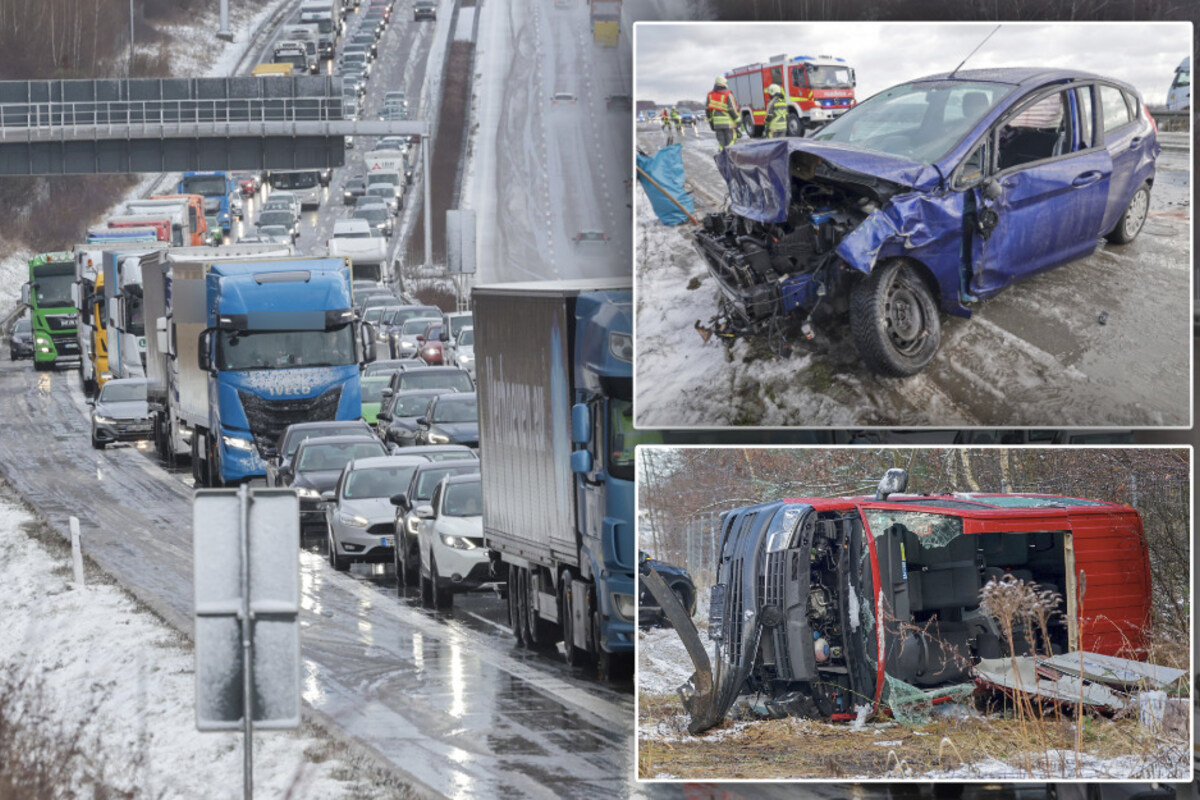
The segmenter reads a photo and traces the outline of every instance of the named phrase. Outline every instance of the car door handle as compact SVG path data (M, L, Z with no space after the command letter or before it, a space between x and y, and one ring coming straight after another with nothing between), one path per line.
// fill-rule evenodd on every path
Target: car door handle
M1102 173L1094 170L1079 174L1072 182L1072 186L1079 188L1091 185L1099 181L1102 177Z
M1133 137L1130 141L1129 148L1131 149L1135 148L1140 145L1142 141L1142 137Z

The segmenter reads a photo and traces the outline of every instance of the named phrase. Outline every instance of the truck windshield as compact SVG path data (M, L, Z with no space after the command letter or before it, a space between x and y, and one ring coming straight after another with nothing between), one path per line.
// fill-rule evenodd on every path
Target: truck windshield
M192 176L183 178L183 194L198 194L208 197L226 195L226 180L224 176Z
M274 63L284 63L292 65L293 68L302 71L307 69L307 65L306 56L302 54L296 53L291 55L277 54L274 59Z
M217 362L221 371L254 370L325 366L343 366L357 363L351 325L345 325L328 331L311 330L295 331L219 331Z
M315 188L319 182L319 174L315 171L273 173L271 179L272 187L285 190Z
M610 417L608 428L609 445L608 450L608 469L613 478L629 481L634 480L634 463L635 445L640 444L662 444L661 432L649 430L636 430L633 425L632 404L629 400L611 399L609 403Z
M71 293L71 287L74 281L74 266L71 262L64 263L53 263L37 267L34 272L35 294L36 303L38 307L49 308L72 306Z
M843 143L929 164L944 156L970 131L977 125L1012 87L993 83L969 83L958 81L921 81L897 86L875 95L828 124L813 136L815 140Z
M813 88L852 88L851 73L849 67L826 65L815 65L809 64L807 68L808 85ZM803 81L796 81L799 85L803 85Z

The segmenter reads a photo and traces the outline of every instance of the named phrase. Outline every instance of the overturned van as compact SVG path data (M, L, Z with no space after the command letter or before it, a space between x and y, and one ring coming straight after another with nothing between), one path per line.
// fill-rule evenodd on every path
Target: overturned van
M891 705L894 698L922 693L936 701L938 689L969 684L971 667L980 659L1008 655L1008 643L997 622L980 608L980 592L989 581L1010 575L1061 595L1063 601L1048 630L1053 652L1080 651L1143 658L1150 611L1149 563L1140 516L1132 507L1095 500L1031 494L903 495L908 476L901 470L889 470L874 498L796 498L733 509L722 516L722 546L716 584L711 591L708 635L713 645L711 660L690 618L650 568L640 575L682 637L697 670L680 691L693 734L719 724L740 694L761 694L772 713L850 720L860 705ZM1013 642L1019 656L1029 652L1035 636L1017 629Z

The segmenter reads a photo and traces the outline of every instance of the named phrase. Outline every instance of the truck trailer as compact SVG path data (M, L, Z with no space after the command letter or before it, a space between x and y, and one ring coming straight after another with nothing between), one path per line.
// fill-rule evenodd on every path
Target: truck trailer
M293 422L358 418L361 413L359 366L373 357L373 332L363 335L353 309L349 267L340 259L292 257L277 245L246 245L229 247L173 250L154 269L143 263L146 316L154 321L154 333L147 341L148 390L156 449L168 463L188 451L197 485L219 486L265 475L264 450L274 446L282 430Z
M551 647L564 640L569 664L594 661L602 675L631 664L635 624L634 579L633 449L636 439L631 413L631 291L627 280L612 279L482 285L473 288L476 365L484 508L484 542L491 552L495 577L507 581L510 626L519 641L533 647Z
M720 561L709 604L710 657L691 618L653 569L644 567L639 578L660 604L687 647L697 670L679 691L694 734L720 723L739 695L760 695L771 713L850 721L861 703L897 709L917 698L936 704L957 686L969 688L980 660L1080 652L1145 659L1151 607L1149 558L1140 516L1133 507L1103 501L1050 495L973 493L905 494L909 476L900 468L885 474L874 497L799 497L734 508L722 514ZM990 584L1018 580L1061 603L1060 613L1049 614L1045 625L1006 623L988 613L983 598Z
M167 243L157 242L147 245L123 246L113 249L105 249L102 253L103 280L99 297L103 298L103 324L106 334L107 358L107 370L112 378L139 378L145 376L146 336L144 318L142 271L143 260L156 264L167 247Z

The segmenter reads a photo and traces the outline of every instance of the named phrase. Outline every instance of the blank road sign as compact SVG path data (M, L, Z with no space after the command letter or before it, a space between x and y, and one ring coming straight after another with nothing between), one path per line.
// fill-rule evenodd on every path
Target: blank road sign
M253 722L257 729L285 729L298 727L300 716L299 631L299 537L297 496L291 489L256 489L248 492L247 534L250 569L248 591L252 641ZM243 600L248 589L243 585L242 506L238 489L196 491L193 506L193 539L195 583L196 712L199 731L238 730L244 725L243 680Z

